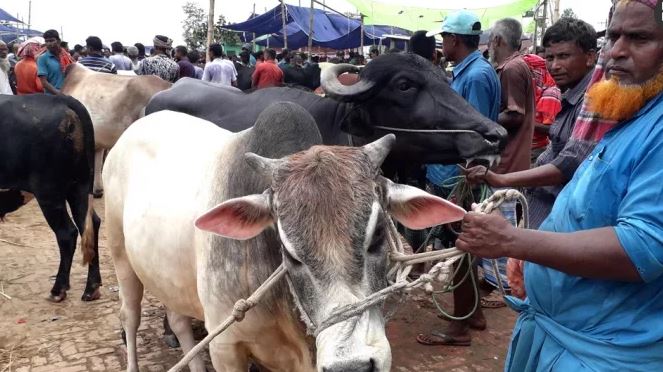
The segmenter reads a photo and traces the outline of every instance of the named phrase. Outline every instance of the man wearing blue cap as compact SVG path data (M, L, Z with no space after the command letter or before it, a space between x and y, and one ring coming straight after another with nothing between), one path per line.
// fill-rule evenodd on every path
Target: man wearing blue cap
M462 10L451 14L445 19L440 30L428 32L427 36L442 35L444 55L447 60L454 63L451 86L454 90L468 101L476 110L493 121L497 121L500 108L500 95L501 90L499 80L494 68L482 55L478 48L481 33L482 33L480 20L473 12ZM418 342L428 345L445 345L468 346L472 343L468 328L481 329L486 329L486 320L479 306L473 315L466 320L452 321L446 332L433 332L429 335L420 334L417 338ZM459 285L454 292L454 317L463 317L472 312L474 307L474 293L473 282L466 280L462 281L464 274L463 270L459 270L458 276L454 280ZM427 170L427 178L434 192L440 196L446 197L450 190L445 190L443 186L448 179L458 175L458 166L428 165Z

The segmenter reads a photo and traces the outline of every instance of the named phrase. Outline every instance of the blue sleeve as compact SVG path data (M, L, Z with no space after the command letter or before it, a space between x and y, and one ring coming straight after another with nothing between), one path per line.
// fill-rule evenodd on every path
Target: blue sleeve
M48 75L47 56L43 55L37 58L37 75L40 76L46 76Z
M627 191L619 206L617 225L614 230L623 248L637 269L644 282L651 282L663 275L663 188L660 183L663 178L663 141L657 141L651 146L643 146L641 161L635 165L629 179Z
M492 119L494 110L493 110L495 103L500 101L495 96L497 93L491 83L489 77L482 74L474 74L468 78L468 82L465 85L465 91L463 95L468 102L478 111L484 116Z

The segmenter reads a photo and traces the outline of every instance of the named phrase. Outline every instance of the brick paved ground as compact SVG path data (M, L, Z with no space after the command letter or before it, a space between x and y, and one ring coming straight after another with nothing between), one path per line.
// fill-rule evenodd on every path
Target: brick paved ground
M11 301L0 295L0 372L14 371L25 372L59 371L64 372L87 371L116 371L125 368L125 351L119 336L118 299L117 288L111 260L106 248L103 226L100 239L101 268L104 285L101 299L92 303L84 303L79 300L85 284L86 268L81 266L78 251L71 278L72 287L67 300L60 304L49 303L45 299L52 284L50 277L57 273L58 255L54 237L34 201L16 213L9 215L5 223L0 223L0 263L0 289L10 296ZM401 307L388 325L387 332L392 346L394 371L496 371L501 370L511 328L515 317L511 311L504 309L486 311L490 328L483 332L474 332L473 347L425 347L415 343L414 336L432 326L440 328L445 324L435 316L436 312L428 298L420 294L415 300ZM161 338L163 309L157 300L146 294L143 304L142 324L139 333L139 358L142 371L164 371L175 363L181 355L179 350L167 349ZM97 212L103 217L103 202L96 201Z

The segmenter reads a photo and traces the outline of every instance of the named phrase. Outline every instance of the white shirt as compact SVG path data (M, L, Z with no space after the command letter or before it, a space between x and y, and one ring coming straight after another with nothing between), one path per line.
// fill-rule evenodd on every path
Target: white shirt
M211 62L206 64L203 74L202 80L218 84L230 86L236 81L237 76L237 72L234 65L231 61L220 58L216 58Z
M13 92L10 85L8 75L1 68L0 71L0 94L13 95Z

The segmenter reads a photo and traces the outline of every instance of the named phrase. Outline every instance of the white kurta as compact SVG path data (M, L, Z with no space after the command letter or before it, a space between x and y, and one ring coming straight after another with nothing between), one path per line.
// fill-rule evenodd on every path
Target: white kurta
M8 76L7 72L6 74L1 68L0 71L0 94L6 94L13 95L9 81Z

